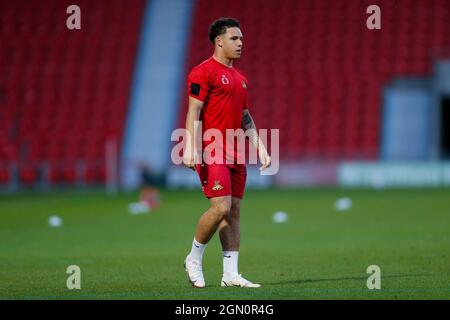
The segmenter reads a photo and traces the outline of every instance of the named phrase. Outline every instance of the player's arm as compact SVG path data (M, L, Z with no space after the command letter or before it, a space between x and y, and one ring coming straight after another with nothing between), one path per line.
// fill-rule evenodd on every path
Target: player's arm
M263 143L258 134L255 123L248 109L244 109L242 116L242 127L244 131L246 131L250 141L255 147L258 151L259 158L262 164L259 170L264 170L270 165L271 159L268 153L266 148Z
M189 132L188 141L186 141L186 147L183 154L183 161L184 165L193 170L195 170L195 131L194 133L195 127L195 121L199 120L200 113L203 106L204 102L193 97L189 95L189 105L186 120L186 130ZM200 132L196 134L201 134Z

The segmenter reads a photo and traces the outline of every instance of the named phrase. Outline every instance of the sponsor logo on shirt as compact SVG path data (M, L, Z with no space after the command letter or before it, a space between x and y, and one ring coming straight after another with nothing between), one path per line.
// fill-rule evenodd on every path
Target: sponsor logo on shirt
M229 81L227 77L223 74L221 79L223 84L229 84Z

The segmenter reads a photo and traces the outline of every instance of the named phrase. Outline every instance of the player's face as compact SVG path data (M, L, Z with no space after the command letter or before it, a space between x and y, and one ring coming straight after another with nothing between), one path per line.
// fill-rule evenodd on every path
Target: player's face
M227 58L231 59L235 59L240 58L242 52L243 40L243 36L240 28L233 27L231 28L227 28L226 33L220 36L220 41L222 45L222 48Z

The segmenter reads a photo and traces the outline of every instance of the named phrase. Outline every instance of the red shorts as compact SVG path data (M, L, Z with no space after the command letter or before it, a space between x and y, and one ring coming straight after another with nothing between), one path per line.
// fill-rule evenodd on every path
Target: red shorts
M246 166L243 164L207 164L205 163L196 165L196 170L199 176L202 187L202 191L207 198L226 196L238 197L238 198L242 199L244 194L247 175Z

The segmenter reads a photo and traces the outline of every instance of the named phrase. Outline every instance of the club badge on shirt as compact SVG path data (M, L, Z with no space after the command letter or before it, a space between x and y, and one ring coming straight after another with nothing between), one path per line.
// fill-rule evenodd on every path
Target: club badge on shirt
M220 185L219 181L215 180L214 185L212 188L212 190L217 191L224 189L222 188L224 187Z
M242 87L245 89L247 89L247 86L244 80L242 82Z

